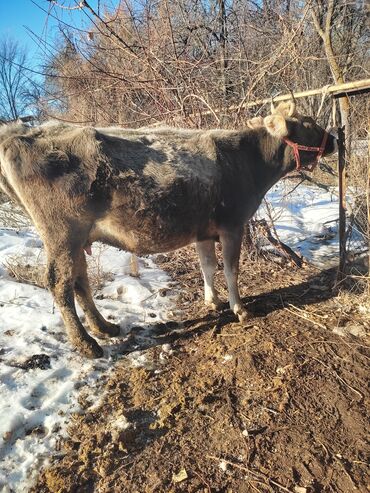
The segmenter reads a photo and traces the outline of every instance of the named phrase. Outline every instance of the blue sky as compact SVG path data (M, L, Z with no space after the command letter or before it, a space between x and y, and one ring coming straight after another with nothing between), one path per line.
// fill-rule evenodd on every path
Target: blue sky
M58 21L50 15L47 14L48 10L53 15L67 23L80 27L86 26L88 22L87 18L81 11L77 10L70 11L61 9L46 0L0 0L0 37L9 36L17 40L28 48L30 55L32 65L37 65L38 61L41 61L42 51L38 45L41 41L34 38L27 30L27 28L31 30L43 41L53 42L53 40L57 34L57 27ZM57 0L60 5L74 5L76 0ZM96 9L98 0L91 0L90 3ZM112 0L108 2L110 5L119 2ZM45 10L41 10L38 6Z
M27 26L39 33L42 32L47 15L40 10L28 0L18 0L8 1L4 0L0 2L0 31L2 36L10 36L25 42L30 42L24 26ZM40 4L47 2L41 1Z

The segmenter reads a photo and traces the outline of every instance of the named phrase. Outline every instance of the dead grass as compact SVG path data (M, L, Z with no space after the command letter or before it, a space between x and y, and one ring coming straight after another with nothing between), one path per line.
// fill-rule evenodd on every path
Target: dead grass
M1 200L5 197L3 193L0 197L0 221L1 227L16 229L20 229L31 226L30 220L23 209L9 201Z
M13 255L8 257L4 264L4 266L10 276L15 280L19 282L34 285L46 289L47 287L45 277L46 266L44 258L43 251L41 251L35 262L30 262L31 259L23 256L24 255ZM88 274L92 292L95 294L114 278L111 273L104 270L102 266L101 255L104 247L98 249L97 253L88 259Z
M24 283L34 285L42 288L46 288L45 275L45 264L39 263L35 265L31 264L28 259L21 255L14 255L8 257L6 261L4 262L4 266L11 277L20 283Z

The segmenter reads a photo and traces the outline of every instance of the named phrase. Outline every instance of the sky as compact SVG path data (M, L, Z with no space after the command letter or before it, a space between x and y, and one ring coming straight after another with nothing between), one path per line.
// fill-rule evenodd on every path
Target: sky
M14 0L11 2L4 0L0 1L0 30L2 36L10 36L27 44L31 42L26 30L26 26L32 29L39 34L41 34L45 26L46 18L47 18L46 14L39 9L29 0ZM46 1L41 0L40 4L46 4Z
M82 28L86 27L89 21L85 14L79 10L75 10L69 11L61 8L49 1L45 0L0 0L0 37L11 37L27 47L30 55L30 63L34 66L41 62L43 50L42 48L45 41L52 42L58 34L57 26L59 18L69 24ZM76 0L58 0L58 4L66 6L72 6L76 4ZM89 0L92 7L97 8L98 3L104 4L98 0ZM110 0L108 4L116 4L117 0ZM32 35L31 30L36 36ZM47 15L49 11L51 15Z
M70 28L77 34L81 29L83 33L91 30L93 16L87 8L78 8L80 0L0 0L0 50L4 41L17 42L20 49L16 51L20 57L25 47L26 61L21 61L21 65L14 63L16 67L22 66L22 77L30 82L42 92L44 87L45 68L55 56L63 45L64 37L59 27ZM113 11L121 0L86 0L94 11L103 16L106 10ZM4 110L7 119L13 115ZM4 96L6 110L7 96ZM0 85L0 95L4 87ZM21 60L16 57L16 62Z

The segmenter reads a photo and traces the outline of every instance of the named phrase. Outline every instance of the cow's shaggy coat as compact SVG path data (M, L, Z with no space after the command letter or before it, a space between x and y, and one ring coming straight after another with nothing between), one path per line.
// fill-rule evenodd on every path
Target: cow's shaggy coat
M246 316L237 288L238 265L243 225L254 213L268 189L295 166L292 151L281 139L286 136L300 144L320 146L324 131L310 119L294 114L292 107L284 105L274 114L264 119L253 120L245 131L209 130L205 131L164 128L135 130L82 128L58 123L51 123L35 128L19 125L2 126L0 130L0 185L5 192L23 206L32 219L44 242L48 258L47 280L64 320L70 340L81 352L90 357L102 356L102 350L95 340L87 334L76 313L74 296L84 310L91 331L99 336L116 336L120 328L105 320L96 309L88 283L84 250L94 241L100 241L140 254L164 252L196 241L205 283L205 301L217 307L219 300L212 281L216 266L214 241L220 240L223 248L224 268L229 291L230 306L242 321ZM327 142L325 153L333 152L335 140L331 137ZM303 164L313 161L314 153L305 153L301 160Z

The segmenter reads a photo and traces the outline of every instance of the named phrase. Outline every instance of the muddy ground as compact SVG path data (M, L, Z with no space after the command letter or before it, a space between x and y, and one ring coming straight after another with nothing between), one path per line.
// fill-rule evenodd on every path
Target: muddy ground
M33 493L112 492L144 493L155 492L214 492L237 493L252 492L335 493L364 492L370 489L366 465L369 453L367 408L369 397L367 385L369 353L364 331L370 329L365 315L360 316L351 295L342 292L338 298L332 288L335 271L319 271L311 267L299 269L289 265L281 266L261 259L257 262L243 257L240 282L242 294L251 314L247 324L240 325L226 308L220 313L210 312L203 306L201 282L194 250L190 248L157 258L180 287L178 316L171 323L154 326L151 347L147 349L147 368L130 368L125 357L120 360L105 386L101 404L92 408L86 403L84 413L73 417L68 436L49 466L40 475ZM222 294L226 294L221 275L217 274ZM337 335L334 330L348 335Z

